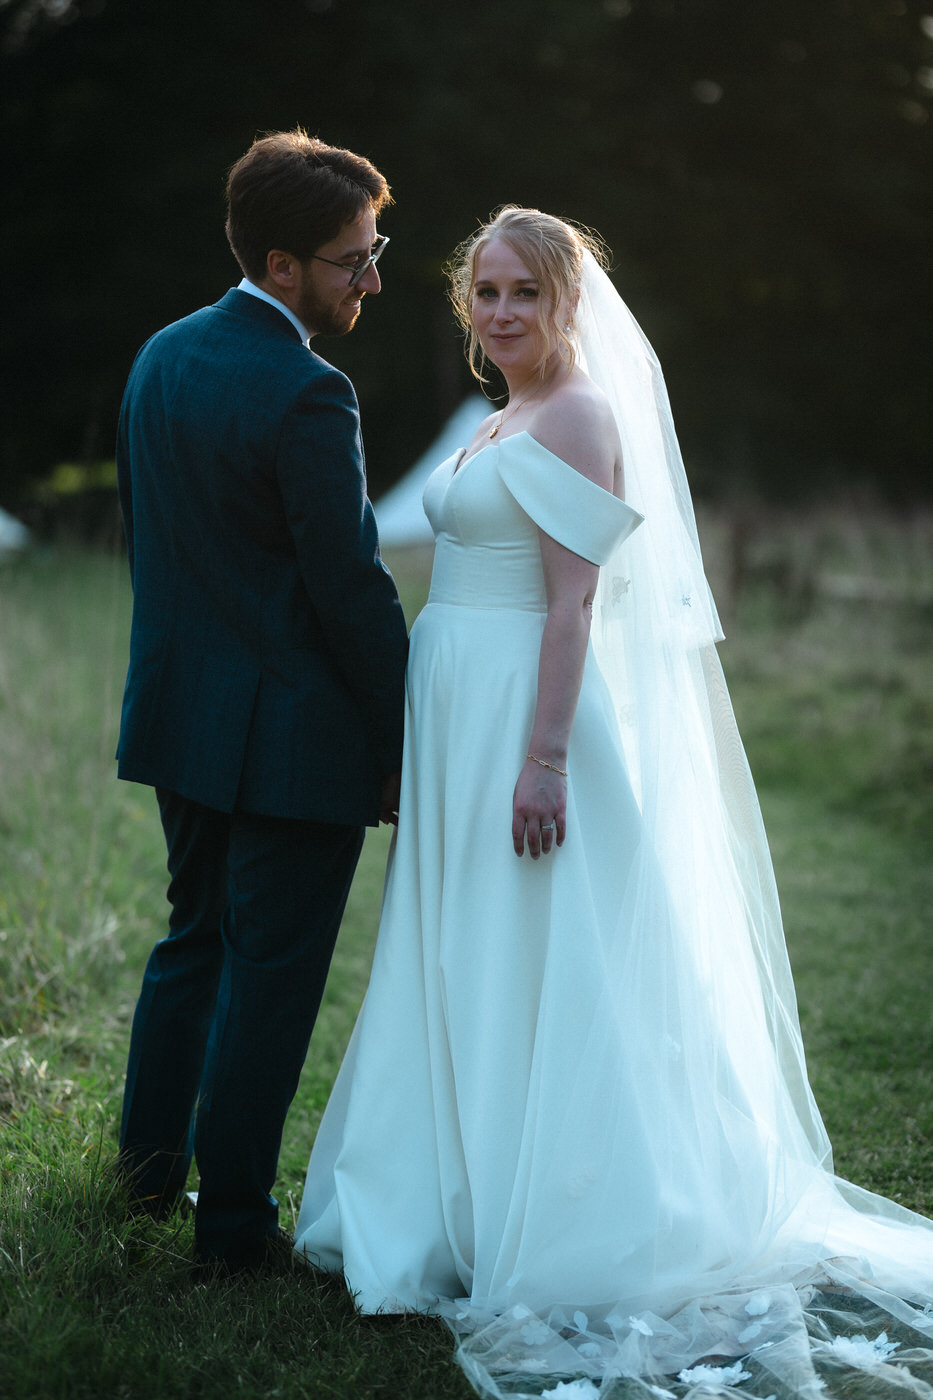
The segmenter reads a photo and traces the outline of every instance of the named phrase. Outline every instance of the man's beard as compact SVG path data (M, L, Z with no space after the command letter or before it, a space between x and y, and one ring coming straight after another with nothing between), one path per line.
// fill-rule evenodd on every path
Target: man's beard
M340 337L348 333L354 326L359 314L359 306L353 313L341 302L336 307L330 302L326 303L309 291L302 299L297 309L297 314L303 325L314 334L330 338Z

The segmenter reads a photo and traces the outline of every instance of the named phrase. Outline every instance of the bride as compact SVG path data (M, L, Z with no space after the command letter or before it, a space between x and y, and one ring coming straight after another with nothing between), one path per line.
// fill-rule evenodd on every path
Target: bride
M722 636L701 563L690 499L659 364L601 267L600 246L580 229L537 211L507 206L460 249L452 267L452 295L477 376L489 360L503 373L510 398L428 482L423 502L438 541L430 596L412 631L402 798L369 991L313 1149L295 1245L317 1267L342 1271L363 1312L438 1312L458 1335L457 1358L481 1396L607 1397L623 1377L631 1395L819 1396L846 1369L871 1372L871 1394L933 1396L933 1224L833 1176L829 1144L809 1087L767 842L714 644Z

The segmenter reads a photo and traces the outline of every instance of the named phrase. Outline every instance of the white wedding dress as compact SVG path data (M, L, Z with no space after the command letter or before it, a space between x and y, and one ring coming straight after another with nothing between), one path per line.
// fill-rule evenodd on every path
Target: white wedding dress
M673 1375L711 1354L727 1359L719 1379L736 1379L735 1358L751 1354L767 1395L790 1360L800 1394L814 1381L799 1300L813 1282L835 1286L834 1309L870 1251L871 1297L891 1290L914 1299L896 1313L933 1341L933 1232L916 1216L839 1183L823 1169L776 1072L753 966L720 966L713 980L677 916L643 830L612 705L593 654L589 657L572 737L566 846L534 863L510 850L511 796L531 730L545 602L537 524L586 557L601 558L640 518L522 433L435 470L423 498L438 541L429 601L413 627L402 801L370 987L312 1154L297 1232L297 1247L320 1266L343 1272L363 1311L440 1310L466 1335L461 1358L483 1394L499 1394L503 1373L552 1376ZM865 1356L876 1366L890 1365L877 1329ZM694 871L697 902L710 894Z
M424 497L438 543L430 596L412 631L402 798L370 988L311 1156L295 1247L322 1268L342 1270L363 1311L439 1311L459 1335L458 1358L480 1395L610 1396L623 1376L631 1394L817 1395L848 1366L870 1371L875 1394L933 1396L933 1228L919 1217L833 1178L826 1139L806 1084L786 960L748 927L756 900L772 919L769 871L743 853L761 825L736 735L716 728L742 830L719 830L720 816L692 811L690 720L664 747L684 809L648 824L653 778L627 753L626 710L612 698L591 647L569 750L567 842L537 862L514 856L510 835L512 791L531 732L545 600L537 527L605 568L601 584L624 611L630 579L618 569L638 539L640 517L521 432L436 469ZM711 693L724 695L713 646L693 650ZM691 626L701 599L677 595Z

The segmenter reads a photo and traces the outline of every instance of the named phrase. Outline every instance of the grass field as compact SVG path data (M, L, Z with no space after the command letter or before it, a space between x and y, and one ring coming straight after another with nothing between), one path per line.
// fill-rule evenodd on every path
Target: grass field
M117 782L112 763L131 602L122 558L61 548L0 568L0 1397L167 1397L425 1397L438 1400L471 1394L450 1359L448 1334L431 1322L362 1323L337 1285L321 1287L301 1268L205 1289L189 1276L190 1226L128 1222L111 1170L129 1024L144 960L166 917L163 846L152 793ZM887 519L867 507L792 516L703 520L706 561L730 636L721 651L772 842L814 1088L833 1140L839 1173L931 1214L933 1205L933 521ZM376 925L387 836L372 832L359 870L311 1053L287 1129L278 1188L286 1226L300 1193L308 1150L364 988ZM411 620L425 591L425 560L392 558Z

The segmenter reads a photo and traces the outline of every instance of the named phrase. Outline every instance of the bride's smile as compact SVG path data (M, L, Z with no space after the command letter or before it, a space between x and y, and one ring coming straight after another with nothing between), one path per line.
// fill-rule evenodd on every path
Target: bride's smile
M520 257L503 239L493 239L478 253L471 305L473 323L483 352L503 373L512 390L537 372L555 347L549 329L554 310L552 303L542 292L537 278Z

